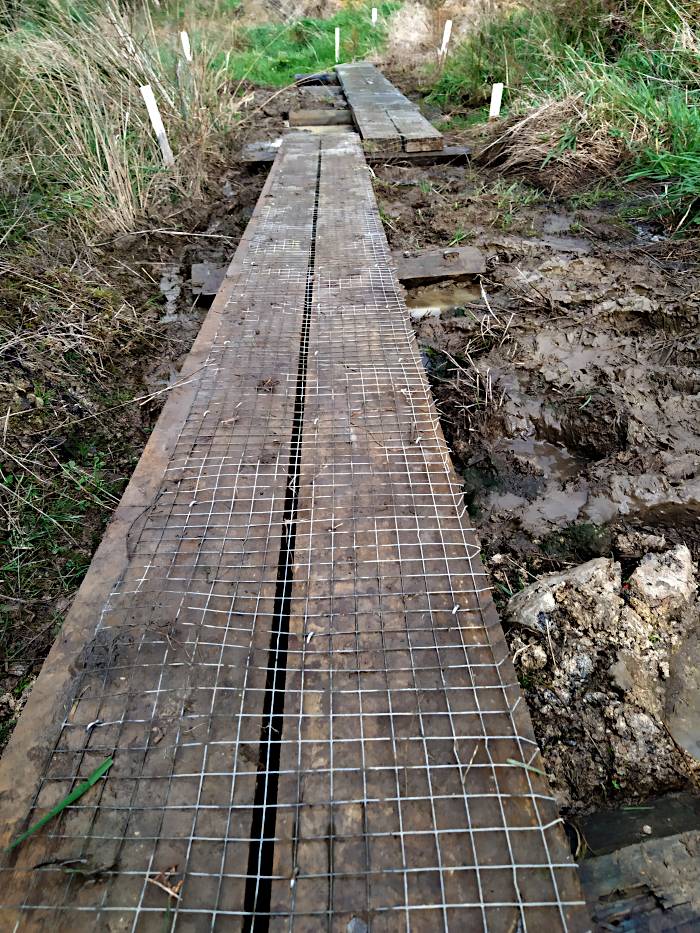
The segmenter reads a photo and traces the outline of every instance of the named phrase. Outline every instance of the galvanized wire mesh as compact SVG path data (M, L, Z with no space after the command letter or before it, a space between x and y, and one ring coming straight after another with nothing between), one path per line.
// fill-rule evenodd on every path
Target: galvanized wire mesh
M126 538L124 571L104 602L78 664L73 699L40 779L29 821L43 813L110 754L115 763L103 781L4 861L1 928L232 930L252 926L300 930L579 929L585 925L576 875L546 783L536 770L537 748L501 632L396 278L357 136L288 135L227 280L211 343L194 375L194 386L156 496L136 515Z

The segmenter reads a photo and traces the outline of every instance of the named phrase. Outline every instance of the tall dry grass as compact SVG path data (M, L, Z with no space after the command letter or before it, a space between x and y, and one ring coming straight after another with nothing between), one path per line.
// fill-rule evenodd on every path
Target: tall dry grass
M222 136L234 123L240 104L230 93L223 52L235 42L235 27L222 21L198 33L193 63L186 62L179 44L179 22L166 16L155 24L147 2L129 14L115 3L77 7L64 2L53 3L48 12L0 30L0 215L5 221L20 225L32 217L44 222L66 221L87 237L98 227L108 231L129 231L148 206L173 192L198 195L209 156L221 146ZM165 170L139 88L145 83L153 87L176 158L174 170Z

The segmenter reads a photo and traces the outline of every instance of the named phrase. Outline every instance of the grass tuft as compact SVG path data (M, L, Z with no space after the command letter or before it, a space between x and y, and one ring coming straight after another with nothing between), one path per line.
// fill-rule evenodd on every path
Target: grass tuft
M43 224L68 223L86 239L98 228L104 232L133 230L136 219L152 204L177 194L197 196L201 192L208 158L221 144L222 133L230 129L241 102L227 92L228 76L215 62L221 50L235 41L235 27L224 28L212 41L199 35L193 64L188 65L179 51L177 24L153 22L147 0L134 12L109 2L105 5L88 0L80 5L58 0L46 12L27 3L21 20L0 26L0 105L4 117L0 130L0 218L15 240ZM174 170L165 170L138 87L152 85L177 160Z
M700 4L695 0L680 7L670 0L603 3L598 0L580 0L566 5L555 0L536 11L520 8L491 17L454 52L432 95L439 104L481 106L488 98L492 82L506 82L505 104L510 113L506 136L500 141L500 165L561 193L571 193L598 173L621 172L625 181L647 182L656 188L648 209L670 218L676 226L700 221Z

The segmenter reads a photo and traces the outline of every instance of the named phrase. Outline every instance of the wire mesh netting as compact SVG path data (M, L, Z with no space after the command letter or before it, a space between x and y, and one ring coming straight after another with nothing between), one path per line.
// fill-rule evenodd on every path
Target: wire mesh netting
M298 930L583 929L586 925L576 874L546 781L539 772L537 748L510 661L395 275L358 136L288 134L209 321L211 338L196 359L185 400L155 431L151 444L168 448L157 491L130 519L117 581L104 596L76 666L71 698L45 762L38 764L31 812L11 814L19 827L39 818L108 756L115 760L105 779L3 860L0 924L3 929L216 930L281 928Z

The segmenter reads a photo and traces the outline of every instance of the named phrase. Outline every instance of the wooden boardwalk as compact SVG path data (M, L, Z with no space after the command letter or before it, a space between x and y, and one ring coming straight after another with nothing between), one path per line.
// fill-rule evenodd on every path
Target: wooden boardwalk
M365 151L369 153L403 151L412 152L442 150L444 137L423 117L418 108L384 77L374 65L364 62L336 66L336 72L348 103L352 110L355 124L362 138Z
M287 134L235 259L124 496L0 765L2 843L6 844L111 756L115 760L106 776L52 822L1 859L0 930L217 931L579 930L587 926L575 869L545 780L525 705L518 688L394 272L358 136Z

